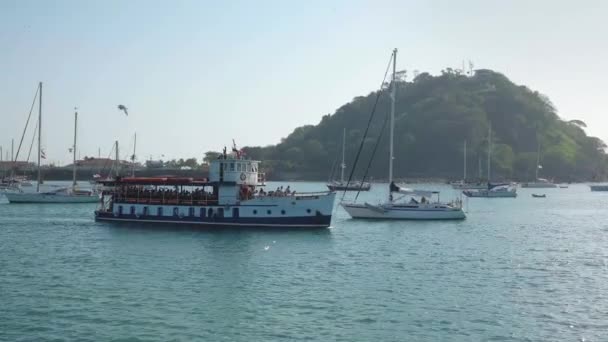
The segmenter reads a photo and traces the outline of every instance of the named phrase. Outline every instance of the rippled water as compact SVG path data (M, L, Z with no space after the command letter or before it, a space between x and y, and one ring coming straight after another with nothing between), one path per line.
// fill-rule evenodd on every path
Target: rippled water
M340 341L477 341L484 340L507 341L608 341L608 193L592 193L587 186L574 185L567 189L519 189L518 199L469 199L467 220L459 222L373 222L349 220L342 209L336 209L332 229L307 231L179 229L94 223L91 205L0 205L0 340L74 340L85 341L128 340L157 341L180 340L240 341L299 340ZM372 192L362 195L366 201L378 201L383 195L378 184ZM299 191L323 188L321 183L299 183L294 187ZM548 194L546 199L532 199L531 192Z

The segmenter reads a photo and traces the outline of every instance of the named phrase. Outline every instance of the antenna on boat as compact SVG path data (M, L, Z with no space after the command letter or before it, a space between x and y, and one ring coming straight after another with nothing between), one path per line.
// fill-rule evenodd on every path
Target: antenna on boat
M131 157L131 165L132 169L131 176L134 177L135 177L135 165L136 153L137 135L135 131L134 136L134 142L133 153Z

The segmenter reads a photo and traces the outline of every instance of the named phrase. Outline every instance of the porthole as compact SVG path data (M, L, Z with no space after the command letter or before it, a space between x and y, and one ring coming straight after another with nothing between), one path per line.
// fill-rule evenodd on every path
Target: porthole
M311 213L311 209L307 209L307 211L306 209L307 213L311 214L309 213Z
M267 214L270 215L271 215L272 211L271 213L271 210L267 210Z
M257 215L257 210L253 210L253 214L256 215Z
M281 210L281 214L284 215L286 214L285 210Z

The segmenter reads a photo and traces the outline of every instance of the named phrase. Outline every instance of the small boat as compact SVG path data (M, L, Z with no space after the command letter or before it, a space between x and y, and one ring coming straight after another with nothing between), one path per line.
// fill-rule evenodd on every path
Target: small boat
M559 188L569 188L569 185L565 184L561 184L560 186L559 184Z
M537 178L536 181L522 183L522 188L556 188L559 186L546 179L541 178Z
M595 192L598 191L608 191L608 185L590 185L590 189Z
M537 161L535 173L535 181L522 183L522 188L556 188L559 186L553 182L543 178L539 178L539 172L542 168L542 165L540 163L541 148L540 144L540 140L538 138L537 155Z
M483 189L468 189L463 191L463 194L468 197L477 198L513 198L517 197L516 186L511 183L505 183L493 184L488 182ZM488 138L487 179L490 180L491 172L491 164L492 134L491 125L489 125L488 130Z
M546 194L532 194L532 197L537 198L546 198Z
M396 185L393 180L393 163L394 157L393 134L391 134L389 141L389 165L388 169L389 177L389 192L388 201L376 205L368 203L342 202L341 205L346 212L354 219L410 220L461 220L466 218L465 214L462 208L462 204L459 200L447 203L439 201L439 192L435 191L414 190L401 188ZM391 85L391 93L390 128L392 132L394 127L394 123L396 92L396 66L397 48L392 53L392 65L393 69ZM426 200L432 196L436 196L436 200ZM412 199L407 201L408 196Z
M488 185L484 182L468 182L467 179L467 142L465 139L463 146L463 179L459 181L449 183L453 189L461 190L480 189L485 189Z
M477 198L513 198L517 197L516 188L508 184L488 184L486 189L480 190L467 190L463 191L463 194L468 197Z
M326 185L330 191L369 191L372 185L368 182L354 181L348 182L344 180L344 175L346 167L345 160L345 147L346 129L344 129L343 134L342 154L341 173L340 181L332 181L327 184Z

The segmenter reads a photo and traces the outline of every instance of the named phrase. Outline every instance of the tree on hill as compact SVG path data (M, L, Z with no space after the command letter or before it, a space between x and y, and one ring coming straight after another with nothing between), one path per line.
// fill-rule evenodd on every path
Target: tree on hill
M491 70L478 70L472 75L464 75L460 71L447 68L438 76L419 72L410 83L404 77L398 78L395 125L395 175L399 178L418 176L457 178L462 177L462 141L467 140L469 170L475 169L479 160L483 160L484 170L487 151L487 134L490 124L493 132L492 175L497 178L531 180L535 175L537 147L541 145L542 176L559 180L573 180L604 179L608 174L608 159L605 150L606 146L600 139L587 136L583 129L587 125L579 120L565 121L558 116L556 109L548 97L525 86L515 84L502 74ZM341 147L342 130L346 128L347 173L351 167L377 95L380 91L376 115L372 123L361 154L360 162L355 171L355 177L361 177L370 159L373 147L380 138L378 149L370 168L370 175L376 178L386 178L388 158L388 128L381 134L382 127L390 108L390 101L387 88L359 97L340 107L335 113L323 116L319 124L298 127L277 145L244 148L248 156L264 161L264 167L272 169L276 175L293 174L305 179L326 179Z

